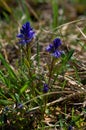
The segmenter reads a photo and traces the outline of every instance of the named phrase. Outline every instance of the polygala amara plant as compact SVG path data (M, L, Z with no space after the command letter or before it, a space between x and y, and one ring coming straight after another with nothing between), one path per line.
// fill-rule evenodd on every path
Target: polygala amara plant
M50 59L49 64L47 61L46 68L48 69L46 73L40 73L41 71L40 66L42 67L39 62L39 67L36 63L34 66L34 61L38 60L37 59L36 57L38 53L40 55L42 54L38 52L40 50L37 50L37 54L33 55L32 51L31 50L38 41L36 41L36 32L33 27L32 28L30 22L25 22L20 29L19 33L17 34L19 49L21 53L19 62L18 67L17 73L10 67L9 62L8 64L2 55L1 53L0 55L0 59L7 71L7 74L5 77L3 70L1 71L0 72L0 77L3 84L5 84L6 87L8 87L8 91L10 91L9 95L8 95L12 101L10 100L7 101L8 98L6 96L2 96L7 100L2 100L2 103L5 104L4 111L3 109L2 115L6 115L6 122L11 113L14 112L16 116L15 118L17 118L21 121L25 119L20 117L23 117L27 112L32 110L32 111L38 108L40 108L42 115L42 119L47 110L47 105L49 102L48 97L51 92L52 94L53 88L53 86L55 82L58 78L58 75L62 72L65 67L67 63L70 59L73 53L73 51L69 52L68 55L65 55L63 50L60 49L62 44L62 40L58 37L54 38L51 43L49 40L49 45L45 47L45 51L51 60ZM20 116L16 113L20 111ZM37 69L40 69L40 71L38 74ZM58 62L60 59L60 65ZM32 57L34 57L36 58L32 58ZM9 77L7 78L6 76L7 76Z
M30 22L25 22L27 23L23 24L21 30L20 28L20 32L17 36L17 37L19 40L19 42L18 43L22 45L20 46L24 46L22 48L26 56L26 57L30 57L26 59L28 60L27 61L30 65L31 56L31 44L30 44L33 40L35 36L35 32L33 28L31 27ZM60 58L63 53L63 51L59 50L59 46L63 45L62 44L62 42L60 38L56 38L51 42L53 43L51 43L46 47L45 51L49 52L51 56L52 57L53 57L51 62L54 62L56 60L58 59L56 58ZM43 88L43 92L48 92L50 83L49 82L48 80L48 83L44 83ZM51 64L51 68L50 66L51 69L49 70L49 81L51 79L51 72L52 74L51 70L54 71L52 70L55 65L54 63L52 67L52 63ZM26 52L27 50L27 54ZM30 53L28 53L29 51ZM31 75L31 72L30 73Z
M35 36L35 32L33 28L31 27L30 22L25 22L27 23L23 24L21 30L20 28L20 32L17 36L17 37L19 40L19 42L17 43L21 44L22 48L21 46L22 52L23 50L27 61L26 63L30 65L29 68L29 76L30 74L29 78L32 78L33 76L33 74L31 70L32 63L31 58L31 47L32 45L30 44L34 44L36 43L31 43L33 40ZM50 81L53 76L52 72L53 72L54 67L55 69L55 62L56 62L58 58L60 58L63 53L63 51L59 50L59 48L62 44L62 42L60 38L56 38L52 41L53 42L49 44L45 49L46 52L51 53L49 54L52 58L52 60L50 64L49 74L48 74L49 76L48 81L44 83L44 81L41 81L39 79L40 88L41 86L40 81L41 83L43 82L43 86L42 84L43 88L42 86L43 90L42 88L43 93L45 93L49 92L50 88L51 86L52 88ZM36 86L33 82L32 80L31 93L31 94L35 96L35 94L36 96L35 91L38 91L37 88L34 87ZM44 100L45 104L45 108L46 110L47 98L44 98L45 102ZM43 78L43 75L42 76Z

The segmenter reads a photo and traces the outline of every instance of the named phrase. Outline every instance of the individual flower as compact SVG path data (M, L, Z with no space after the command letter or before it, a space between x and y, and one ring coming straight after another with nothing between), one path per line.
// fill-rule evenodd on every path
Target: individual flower
M9 107L7 105L4 109L4 111L9 111Z
M23 104L19 103L17 104L17 108L22 109L23 108Z
M62 40L61 42L60 38L57 38L53 40L53 42L46 47L46 51L47 51L52 54L52 56L56 57L57 58L58 58L62 55L63 51L61 51L57 48L62 44Z
M73 130L73 127L70 125L68 129L69 130Z
M48 84L45 83L43 86L43 92L46 93L48 92L49 88Z
M35 33L33 30L33 28L31 27L29 22L25 22L27 23L23 24L21 29L20 30L20 34L17 35L17 36L19 39L19 43L22 44L27 44L31 42L34 37Z
M59 39L61 38L57 38L53 40L53 43L56 50L62 43L63 42Z

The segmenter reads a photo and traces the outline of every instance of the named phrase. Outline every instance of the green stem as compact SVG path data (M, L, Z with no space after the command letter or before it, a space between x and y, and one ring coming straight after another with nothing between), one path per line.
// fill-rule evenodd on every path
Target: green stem
M48 85L50 85L50 83L52 76L53 69L55 58L54 60L54 56L51 62L51 65L49 71L49 76Z

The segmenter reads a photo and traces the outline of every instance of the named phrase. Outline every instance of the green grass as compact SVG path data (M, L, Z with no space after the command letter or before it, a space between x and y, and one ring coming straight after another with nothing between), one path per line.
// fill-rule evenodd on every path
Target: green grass
M55 28L58 26L58 4L57 0L52 0L51 4L52 2L52 8L53 16L52 27Z

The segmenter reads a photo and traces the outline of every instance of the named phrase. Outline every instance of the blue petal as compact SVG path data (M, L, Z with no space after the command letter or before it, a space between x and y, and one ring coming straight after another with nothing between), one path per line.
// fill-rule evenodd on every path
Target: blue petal
M73 127L71 126L69 126L68 130L73 130Z
M30 22L26 22L26 23L22 25L23 30L24 29L26 29L30 28Z
M19 38L23 38L24 37L23 34L18 34L17 37Z
M28 31L32 30L32 29L29 22L26 22L25 26L25 30Z
M26 29L26 23L22 25L22 29Z
M62 52L63 51L57 51L59 50L55 51L56 52L52 53L52 57L53 56L57 58L59 58L61 56Z
M48 92L49 89L48 84L44 84L43 91L43 92L47 93L45 92Z
M46 48L46 51L50 52L53 51L54 47L53 44L49 44Z
M23 34L25 34L25 29L20 29L20 33Z
M27 38L32 39L34 37L35 33L34 31L29 31L27 34Z
M26 28L30 28L30 22L26 22Z
M61 38L57 38L53 41L55 49L57 49L62 43L63 42L59 39Z

